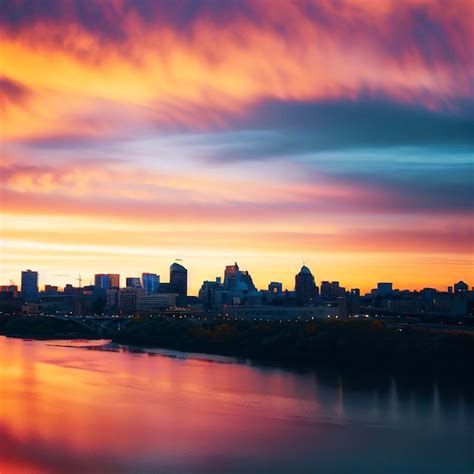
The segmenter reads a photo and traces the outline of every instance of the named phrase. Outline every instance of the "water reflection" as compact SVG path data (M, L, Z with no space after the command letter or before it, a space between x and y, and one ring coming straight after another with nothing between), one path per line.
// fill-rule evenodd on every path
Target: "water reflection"
M227 358L159 351L147 352L108 345L103 341L87 342L27 341L0 337L0 472L241 472L433 472L471 472L474 468L474 405L467 391L421 381L417 384L385 377L321 374L257 367Z

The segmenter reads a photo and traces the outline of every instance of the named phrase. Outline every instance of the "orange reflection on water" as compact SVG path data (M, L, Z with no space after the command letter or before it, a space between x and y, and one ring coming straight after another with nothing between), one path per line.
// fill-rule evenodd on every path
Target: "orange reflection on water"
M259 418L265 419L268 412L284 414L288 408L294 409L291 399L287 400L284 393L299 389L295 386L286 386L284 380L289 376L269 373L264 379L250 367L240 366L239 374L235 374L235 365L134 354L79 349L72 347L58 347L57 344L72 344L68 341L52 342L25 341L0 337L1 381L1 431L4 437L45 446L59 447L70 456L86 460L98 452L102 458L120 459L120 464L127 464L126 457L132 452L134 459L160 458L162 463L179 464L183 452L193 456L200 456L210 448L222 452L251 438L267 437L268 419L260 428ZM15 472L21 472L22 467L5 452L3 460ZM311 400L297 402L310 408ZM223 424L230 428L222 431ZM255 421L250 427L249 419Z
M427 450L438 450L436 443L447 443L442 430L448 430L454 443L450 448L453 458L467 465L465 445L472 433L472 407L461 401L448 409L430 394L420 401L411 397L407 402L400 394L394 382L380 389L346 392L341 376L330 383L319 383L315 374L254 367L228 359L168 352L136 353L107 345L105 341L86 342L56 341L29 341L0 337L0 473L127 472L293 472L308 472L335 467L334 472L345 472L346 462L338 453L343 445L347 459L368 461L374 448L382 457L394 449L414 450L410 462L425 462ZM420 440L417 445L413 443L413 436ZM80 346L94 345L90 350ZM433 409L437 411L434 425Z

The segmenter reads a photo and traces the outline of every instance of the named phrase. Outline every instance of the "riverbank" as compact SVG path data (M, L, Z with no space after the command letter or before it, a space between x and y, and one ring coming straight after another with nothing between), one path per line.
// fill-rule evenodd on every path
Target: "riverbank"
M184 351L224 355L250 359L268 364L292 367L317 368L330 368L339 370L425 376L439 376L472 381L474 376L474 334L420 329L392 329L385 327L383 323L371 321L324 321L273 323L266 322L222 321L199 322L195 320L136 318L124 329L114 336L113 343L160 347Z
M220 320L202 321L186 319L136 317L112 337L112 341L117 344L153 347L250 359L258 363L283 367L336 370L340 372L404 375L429 378L440 377L452 379L459 383L472 383L474 379L474 334L458 331L441 331L433 329L407 328L390 328L377 321L331 321L285 322L224 321ZM0 333L10 337L42 339L96 339L102 337L72 320L66 321L43 317L1 317L0 322Z
M45 317L38 316L32 317L8 317L4 316L0 318L0 334L10 337L28 338L41 340L54 339L97 339L100 337L86 328L73 321L66 321Z

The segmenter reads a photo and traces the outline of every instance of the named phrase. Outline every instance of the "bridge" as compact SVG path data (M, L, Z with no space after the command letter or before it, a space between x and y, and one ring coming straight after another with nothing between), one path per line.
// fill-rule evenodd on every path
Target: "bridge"
M77 323L98 335L111 336L122 329L130 320L129 318L93 317L69 316L58 314L54 314L46 316L54 319Z

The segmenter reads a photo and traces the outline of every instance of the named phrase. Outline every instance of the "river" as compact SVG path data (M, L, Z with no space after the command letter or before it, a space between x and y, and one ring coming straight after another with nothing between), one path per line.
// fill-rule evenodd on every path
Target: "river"
M0 337L0 474L21 473L224 473L428 473L471 474L474 470L474 402L463 390L439 386L434 383L406 384L391 378L380 380L371 376L352 378L255 366L247 362L226 358L166 351L141 352L111 345L104 341L35 341Z

